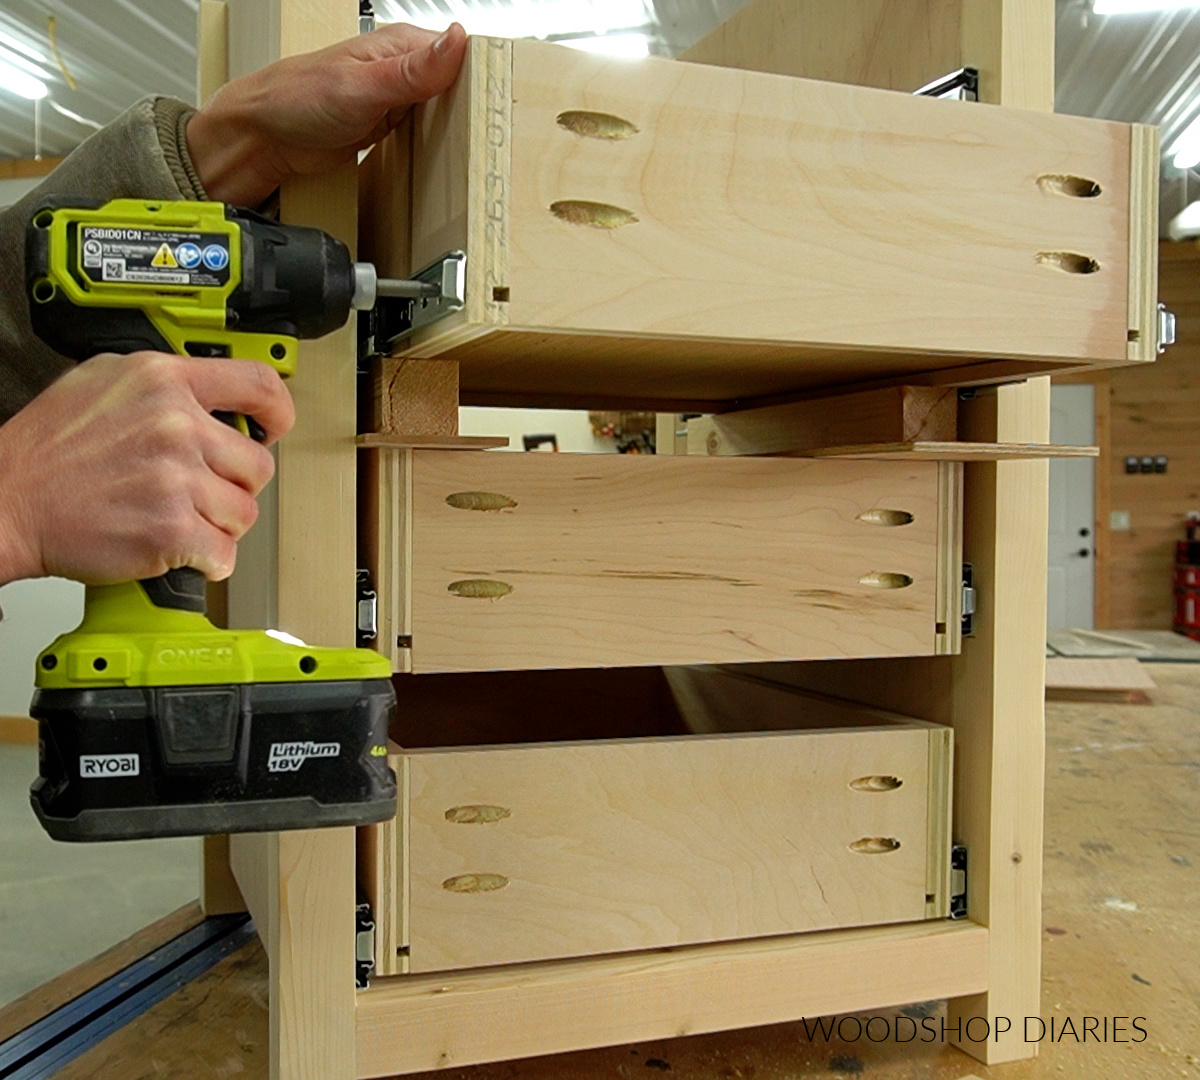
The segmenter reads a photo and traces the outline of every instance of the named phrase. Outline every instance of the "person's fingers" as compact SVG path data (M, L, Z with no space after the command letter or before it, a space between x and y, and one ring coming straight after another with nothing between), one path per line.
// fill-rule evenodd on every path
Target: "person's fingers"
M241 539L257 519L258 507L256 499L241 487L210 473L197 479L192 491L192 498L196 514L207 523L236 541Z
M401 55L431 45L441 36L441 32L424 29L408 23L397 23L382 27L368 34L358 36L333 49L345 47L355 58L366 61L373 61Z
M207 467L219 477L242 488L252 496L257 496L270 480L274 472L274 460L269 450L214 417L206 417L200 428L200 452Z
M239 413L253 417L267 433L267 444L273 442L290 430L295 420L295 412L291 397L278 374L266 364L250 361L218 359L190 359L187 365L187 379L197 401L207 412L222 411Z
M394 125L412 104L430 99L446 91L457 78L464 57L467 37L462 27L456 23L436 40L420 48L370 63L363 74L369 79L370 110L379 109L387 113L389 127Z
M227 533L206 521L198 519L197 527L192 552L178 565L187 565L199 570L211 581L219 581L228 578L232 573L236 564L237 546L235 539Z

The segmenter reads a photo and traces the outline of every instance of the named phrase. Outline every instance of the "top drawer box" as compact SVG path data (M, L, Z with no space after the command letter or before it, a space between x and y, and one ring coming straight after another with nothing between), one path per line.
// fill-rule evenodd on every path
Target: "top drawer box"
M1087 364L1109 365L1153 358L1157 138L1155 129L666 60L621 61L538 42L474 38L461 79L447 94L413 111L411 122L377 147L363 169L363 253L391 274L407 275L455 248L469 255L466 309L420 332L405 346L407 355L457 359L464 391L476 394L612 395L712 402L829 384L988 364L978 372L992 378Z

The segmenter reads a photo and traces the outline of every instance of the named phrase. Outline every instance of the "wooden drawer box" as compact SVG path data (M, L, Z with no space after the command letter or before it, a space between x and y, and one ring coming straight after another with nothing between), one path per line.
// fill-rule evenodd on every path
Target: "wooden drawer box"
M465 310L417 333L402 353L458 360L465 398L638 398L710 403L875 378L976 366L975 378L993 378L1092 364L1107 365L1154 358L1157 133L1151 128L657 59L630 63L539 42L473 38L463 75L448 94L415 110L411 122L377 147L363 167L361 250L387 273L406 275L458 248L469 256Z
M369 485L376 502L368 509L379 610L379 645L399 670L417 673L735 662L934 654L958 651L961 588L961 465L949 462L861 461L372 450Z
M678 716L660 718L662 730L674 730L680 716L710 731L749 726L753 733L410 750L393 756L402 791L400 819L372 831L363 863L380 928L378 961L381 973L422 972L947 916L951 729L706 668L673 672ZM441 713L463 709L461 677L449 676L456 703L440 702L425 712L432 722ZM569 731L576 722L569 715L590 705L567 692L554 710ZM421 697L429 706L429 685L443 677L425 677ZM399 680L402 711L408 678Z

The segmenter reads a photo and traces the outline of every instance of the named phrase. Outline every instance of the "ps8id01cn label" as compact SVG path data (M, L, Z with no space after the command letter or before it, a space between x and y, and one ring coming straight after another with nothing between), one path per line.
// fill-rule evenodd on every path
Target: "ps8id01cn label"
M230 237L224 234L161 229L121 228L85 226L80 229L80 266L84 275L94 283L126 283L156 285L181 285L195 288L224 286L229 280L231 256Z

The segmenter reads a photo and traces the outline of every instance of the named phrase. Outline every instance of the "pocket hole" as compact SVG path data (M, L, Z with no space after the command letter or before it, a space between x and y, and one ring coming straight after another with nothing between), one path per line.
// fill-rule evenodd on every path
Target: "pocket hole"
M870 509L858 515L858 520L868 524L886 527L896 527L913 523L914 515L906 511L887 509Z
M890 572L872 572L859 577L859 584L869 587L884 589L898 589L905 588L913 584L913 578L906 574Z
M1076 198L1097 198L1102 192L1102 186L1097 182L1087 178L1069 174L1045 174L1037 178L1037 184L1043 191Z
M559 126L580 136L606 140L618 140L630 138L639 133L637 126L622 118L612 114L582 110L573 110L560 113L556 119Z
M887 775L871 775L858 778L850 782L849 786L854 790L866 792L882 792L895 790L901 787L903 782L899 777Z
M447 592L460 597L478 599L496 599L510 594L513 590L512 586L500 581L481 579L468 579L452 582L447 587Z
M549 208L552 214L568 224L610 229L614 229L637 222L639 218L632 212L614 205L584 200L561 200L553 203Z
M447 822L457 824L492 824L511 817L511 810L502 806L492 805L466 805L451 808L444 812L444 817Z
M451 892L462 893L481 893L500 890L506 887L509 883L509 879L503 875L487 873L479 874L464 874L446 879L442 884L443 889Z
M850 849L856 853L865 854L878 854L889 853L899 850L901 844L897 839L888 837L866 837L849 844Z
M446 504L452 508L464 510L488 512L499 511L514 508L519 504L508 496L497 493L476 491L453 493L445 498Z
M1098 272L1101 268L1098 261L1090 257L1077 253L1061 252L1039 252L1036 256L1036 261L1042 265L1058 269L1071 274L1090 274Z

